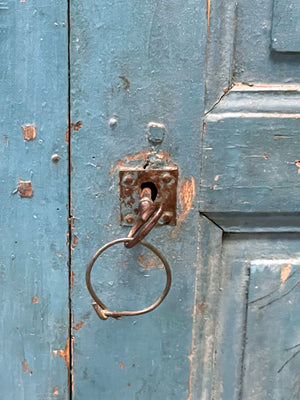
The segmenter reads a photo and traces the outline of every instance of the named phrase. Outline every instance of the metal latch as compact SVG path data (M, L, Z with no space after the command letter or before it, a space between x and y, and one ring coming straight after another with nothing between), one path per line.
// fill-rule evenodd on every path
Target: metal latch
M163 212L158 224L161 225L176 225L177 194L178 174L178 167L165 167L163 168L151 168L147 169L139 168L123 168L119 170L120 188L120 221L122 225L128 226L132 226L137 219L139 211L139 203L142 191L146 188L150 188L151 192L152 201L163 204Z

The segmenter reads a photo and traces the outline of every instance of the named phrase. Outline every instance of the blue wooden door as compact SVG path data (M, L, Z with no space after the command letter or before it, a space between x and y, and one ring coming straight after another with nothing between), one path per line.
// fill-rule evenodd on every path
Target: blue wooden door
M1 250L0 397L5 400L88 399L117 400L121 399L224 400L298 399L300 356L299 286L300 250L299 237L300 153L300 76L299 7L296 1L203 0L82 1L8 1L0 3L1 65ZM163 225L154 228L147 239L164 253L172 269L173 280L170 292L158 309L143 316L100 320L92 307L92 300L85 284L86 267L94 252L105 243L128 234L129 226L120 223L119 173L123 168L140 169L175 167L179 170L177 217L176 226ZM162 291L166 280L160 261L140 244L130 250L119 244L107 250L96 263L92 276L97 293L111 309L139 309L150 304Z

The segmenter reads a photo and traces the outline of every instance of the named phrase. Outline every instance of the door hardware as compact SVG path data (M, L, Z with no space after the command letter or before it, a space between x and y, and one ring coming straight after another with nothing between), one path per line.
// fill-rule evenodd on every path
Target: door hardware
M107 243L96 252L92 258L86 270L86 281L87 287L94 301L93 306L100 319L105 320L111 317L119 319L123 316L135 316L147 313L158 307L167 295L170 289L171 283L171 272L170 267L165 257L158 249L148 242L143 241L144 238L158 222L162 217L162 224L167 223L172 224L176 224L176 194L178 174L178 169L175 167L165 169L154 169L150 170L138 169L122 169L120 172L120 184L121 212L125 210L127 214L124 219L128 225L132 226L126 238L116 239ZM100 255L108 248L119 243L124 243L126 248L131 248L139 243L149 249L162 261L166 274L166 284L162 294L152 305L143 309L135 311L110 311L97 295L94 290L91 281L91 272L95 262ZM137 206L134 199L138 199L138 206ZM130 208L131 213L127 212Z

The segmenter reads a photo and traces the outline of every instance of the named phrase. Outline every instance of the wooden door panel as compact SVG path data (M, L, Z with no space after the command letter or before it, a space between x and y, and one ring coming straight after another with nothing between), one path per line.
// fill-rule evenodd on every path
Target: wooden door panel
M201 304L202 313L198 315L196 329L200 329L194 337L194 358L200 362L195 365L193 372L193 399L208 399L212 396L217 399L227 400L271 398L277 400L289 395L292 400L297 398L297 367L299 363L297 348L299 336L299 321L297 309L299 293L299 233L227 233L219 234L215 225L203 217L202 226L208 232L216 231L214 235L206 235L212 239L207 244L206 254L210 255L202 258L201 272L197 277L196 304ZM205 277L207 273L203 269L209 269L210 282Z
M300 268L299 249L297 245L295 254L290 255L294 258L253 260L250 267L250 280L248 302L245 355L243 386L243 398L252 400L264 398L280 399L284 398L296 400L299 396L299 378L300 358L299 343L300 323L299 312L300 292L299 288L300 280Z
M7 1L0 3L0 23L1 41L0 60L1 156L1 162L0 269L0 305L1 311L0 334L0 396L3 400L64 399L68 397L69 350L68 343L68 246L66 246L68 225L68 202L67 147L65 140L68 113L67 28L67 10L64 2L50 0L45 6L38 1L23 2ZM60 160L54 163L51 156L59 153Z
M90 398L115 399L183 399L189 396L190 357L192 340L195 274L196 270L199 214L196 200L198 196L200 168L199 158L200 150L199 133L202 129L201 116L204 106L206 11L204 6L197 1L158 1L92 1L74 0L71 5L71 86L72 122L76 128L72 133L72 211L74 219L72 269L74 280L72 294L74 349L73 361L74 375L74 399ZM140 317L101 321L93 310L91 298L85 284L85 269L94 252L107 241L128 235L129 227L120 227L119 184L119 170L120 166L143 167L152 163L156 166L174 163L179 166L178 209L177 227L166 226L154 228L148 239L165 254L171 265L173 276L172 288L163 304L154 312ZM154 300L158 289L157 281L165 282L164 272L153 263L152 256L139 246L130 251L119 245L112 248L97 262L93 279L100 295L110 304L133 309ZM155 145L150 141L148 124L152 122L164 124L166 133L162 143Z

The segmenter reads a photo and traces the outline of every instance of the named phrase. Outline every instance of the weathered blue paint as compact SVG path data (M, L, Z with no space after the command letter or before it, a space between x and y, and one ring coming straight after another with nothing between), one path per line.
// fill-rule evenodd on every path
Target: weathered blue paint
M299 54L274 53L270 48L273 1L207 1L112 1L88 2L77 0L71 1L71 49L72 171L72 204L68 204L67 147L64 136L68 119L68 86L67 5L53 0L44 5L26 1L0 3L2 87L2 190L1 308L0 383L1 396L6 399L126 399L251 400L260 392L277 400L287 396L295 400L298 395L296 369L299 363L296 339L299 335L299 322L297 318L299 241L299 226L299 78ZM100 321L91 306L91 299L85 285L85 268L95 250L109 240L127 235L128 229L119 225L118 171L120 167L168 166L174 163L179 167L178 226L155 228L148 239L166 254L173 270L173 286L165 302L154 312L139 318ZM141 308L150 304L162 291L165 277L157 259L139 247L129 250L120 245L108 250L97 263L93 272L96 290L111 308ZM166 126L161 145L149 140L149 126ZM68 336L68 278L72 285L72 342ZM261 309L251 300L258 294L276 301ZM262 380L260 352L266 352L264 368L266 382ZM68 246L72 251L72 270L67 268ZM68 381L68 365L72 359L72 379ZM68 221L70 225L71 244L66 236ZM285 358L285 352L295 351L289 358ZM284 5L290 7L294 2L286 0ZM279 32L287 40L286 32Z
M84 324L80 330L74 330L74 399L89 398L116 399L186 399L189 394L190 358L192 338L195 271L198 235L197 231L198 221L195 185L199 186L199 137L202 127L206 37L206 6L204 1L144 1L88 2L77 0L71 6L71 35L72 45L71 60L72 122L82 120L83 127L72 135L72 195L75 224L74 234L78 237L78 243L73 252L73 270L75 274L72 297L75 326L81 320ZM149 236L149 240L163 251L170 263L173 273L173 285L167 298L156 311L139 318L124 318L120 321L100 321L92 308L90 296L85 286L85 268L93 253L108 240L126 236L129 227L120 227L119 213L118 166L131 164L144 167L149 150L154 152L149 156L155 164L172 162L179 166L181 193L181 206L178 226L155 228ZM99 281L98 290L109 305L135 309L144 304L150 304L162 288L165 279L163 270L151 267L151 255L140 248L129 250L120 245L111 248L95 267L95 282ZM167 131L163 143L159 147L148 142L147 127L150 122L164 123ZM113 130L109 123L112 117L117 120Z
M247 1L249 0L237 0L237 11L235 20L232 18L232 24L236 21L235 42L234 55L233 59L234 65L234 80L238 82L274 84L288 84L300 82L300 72L299 67L300 57L300 53L280 53L272 50L272 30L273 8L274 0L266 0L262 2L259 0ZM282 8L288 8L297 2L294 0L278 0ZM295 10L292 17L299 21L299 12ZM284 33L285 29L282 27L280 34L285 36L287 41L288 32ZM292 12L287 18L286 13L279 16L286 20L291 16ZM290 25L294 25L293 20Z
M300 343L299 339L300 323L299 305L300 301L300 260L299 243L295 248L294 258L262 260L251 262L247 325L247 341L245 349L245 360L243 386L244 398L256 400L264 398L280 399L284 398L296 400L299 396ZM261 372L266 371L268 376L267 383L264 382L266 373Z
M67 184L67 157L65 137L67 122L67 18L66 2L50 0L44 5L39 1L22 2L9 0L0 3L0 23L1 45L0 53L1 85L0 105L1 113L0 161L1 165L0 266L0 307L1 311L0 334L0 397L4 400L68 399L68 374L64 360L59 354L63 355L68 337L68 271L67 267L68 249L66 245L68 189ZM21 197L22 187L17 191L19 179L32 182L33 197ZM36 126L36 139L25 141L22 126ZM26 138L33 137L34 127L24 129ZM60 161L54 164L51 158L53 153L60 154Z
M275 51L282 52L300 52L300 3L296 0L292 0L284 2L279 0L274 0L273 16L272 25L272 47Z

